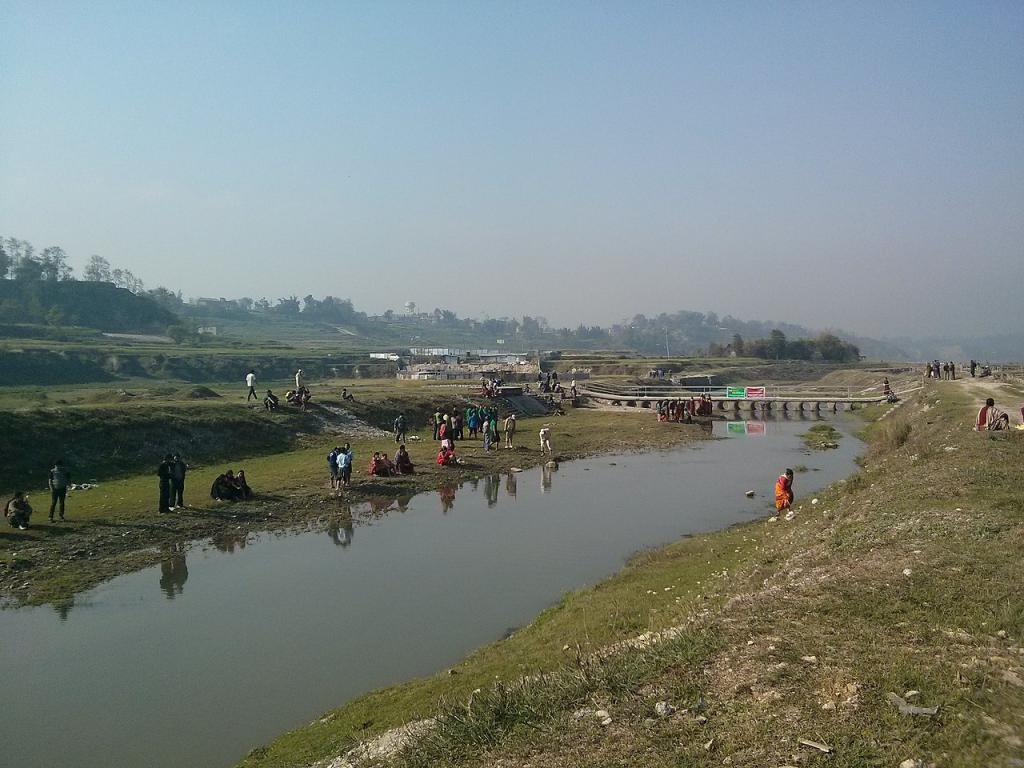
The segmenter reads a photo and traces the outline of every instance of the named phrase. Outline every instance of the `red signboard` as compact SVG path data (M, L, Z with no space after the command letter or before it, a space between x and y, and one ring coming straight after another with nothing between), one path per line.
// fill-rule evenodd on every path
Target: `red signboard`
M764 385L759 387L746 387L745 393L747 399L757 399L766 397L766 391Z

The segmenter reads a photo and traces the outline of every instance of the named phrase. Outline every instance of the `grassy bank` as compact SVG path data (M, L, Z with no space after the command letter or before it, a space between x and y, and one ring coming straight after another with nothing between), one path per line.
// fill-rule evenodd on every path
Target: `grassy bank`
M796 519L789 523L764 521L684 541L635 559L623 572L591 589L568 595L527 627L467 658L453 671L369 694L254 752L240 764L249 767L306 766L343 753L357 742L417 718L441 716L441 723L392 759L400 766L666 766L770 765L895 766L908 759L945 766L1016 765L1024 742L1024 612L1022 547L1024 543L1024 440L1020 433L991 436L970 431L977 402L990 391L972 382L937 382L865 431L870 446L857 475L819 494L817 506L798 498ZM603 656L595 652L643 632L673 628L671 641L645 648L619 647ZM921 707L939 707L935 716L901 714L886 694L892 692ZM998 390L996 400L1024 400L1021 390ZM675 712L661 717L654 710L660 700L674 705Z
M256 531L379 514L393 502L427 490L455 487L472 478L533 466L543 461L536 435L544 419L520 419L516 448L483 453L480 441L465 441L458 449L464 465L442 469L435 464L437 445L425 429L410 429L408 447L418 471L415 475L381 479L367 476L365 468L373 451L395 452L394 438L343 411L335 393L314 387L315 400L332 408L302 416L294 412L269 416L241 405L238 394L193 406L221 425L218 442L208 444L197 460L186 448L180 448L193 466L186 481L186 502L191 505L172 515L157 516L156 464L165 450L180 449L156 423L154 435L127 432L119 450L124 454L126 443L150 452L151 469L143 473L103 476L95 489L68 493L68 523L47 524L46 463L43 459L37 481L28 488L35 511L30 530L0 529L0 600L13 605L53 603L66 611L78 591L121 573L160 561L162 549L205 537L238 537ZM659 425L641 415L569 409L565 416L551 417L555 455L565 459L626 450L663 448L706 436L701 426ZM381 382L356 387L357 404L345 404L373 423L389 424L399 410L417 414L431 403L452 406L461 402L467 392L412 383ZM214 478L228 467L243 468L259 498L251 502L231 504L211 501L208 493ZM330 491L325 458L332 446L350 442L355 450L353 485L342 494ZM110 412L85 405L72 409L77 418L90 419L87 434L96 435L98 454L106 457L117 443L101 444L105 429L121 428L119 420L105 427ZM260 450L257 428L264 422L283 428L281 452ZM171 416L186 418L167 401L154 408L171 408ZM82 445L83 434L68 436L69 444ZM181 430L188 436L196 424L188 423ZM96 477L79 469L78 478ZM294 434L295 426L308 430Z

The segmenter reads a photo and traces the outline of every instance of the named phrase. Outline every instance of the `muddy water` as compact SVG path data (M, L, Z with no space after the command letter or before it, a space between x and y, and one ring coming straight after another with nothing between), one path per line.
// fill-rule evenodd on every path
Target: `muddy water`
M799 420L715 424L720 440L665 453L606 457L563 464L557 471L533 470L415 496L370 525L327 524L313 532L201 543L167 551L162 565L116 579L83 595L64 618L49 607L0 612L0 638L5 656L0 672L5 724L1 763L22 768L37 766L228 766L256 746L367 690L433 672L458 661L465 653L526 622L564 593L611 575L635 551L767 514L774 479L782 467L804 464L819 471L796 475L797 498L850 473L860 444L847 434L836 450L805 456L798 435L811 424ZM745 490L758 489L758 498L746 499Z

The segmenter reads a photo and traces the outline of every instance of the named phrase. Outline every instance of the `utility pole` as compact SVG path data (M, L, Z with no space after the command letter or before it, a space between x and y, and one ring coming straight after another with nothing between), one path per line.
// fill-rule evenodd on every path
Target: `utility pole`
M666 327L665 332L666 357L666 358L670 358L669 341L669 337L668 330Z

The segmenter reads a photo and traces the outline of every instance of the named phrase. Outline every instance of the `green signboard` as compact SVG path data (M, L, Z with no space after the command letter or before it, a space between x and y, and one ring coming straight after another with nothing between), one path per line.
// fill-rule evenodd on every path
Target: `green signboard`
M731 386L727 388L726 396L729 398L745 398L746 394L745 391L745 387L733 387Z
M731 433L746 434L746 427L745 423L741 422L727 422L727 432Z

